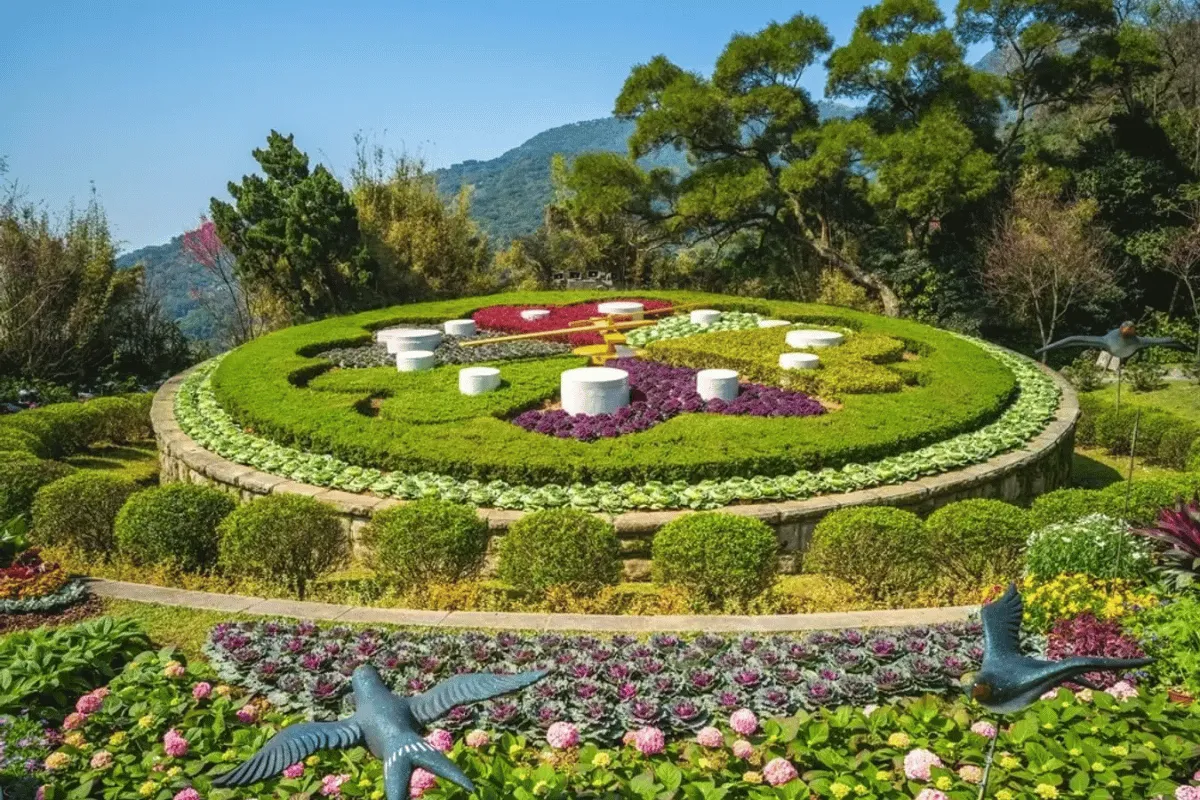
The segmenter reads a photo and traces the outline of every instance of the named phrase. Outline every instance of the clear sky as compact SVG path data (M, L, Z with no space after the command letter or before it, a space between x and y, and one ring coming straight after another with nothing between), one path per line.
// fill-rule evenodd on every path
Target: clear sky
M213 195L225 196L226 183L256 169L249 151L263 143L270 128L293 133L301 148L345 178L353 161L355 132L374 136L388 148L422 155L431 168L498 155L551 126L606 116L631 66L662 52L683 67L707 73L733 32L751 32L801 11L822 17L839 43L846 41L862 1L694 0L388 0L335 2L215 0L198 5L179 2L0 0L0 155L31 198L44 199L52 212L84 199L93 183L125 250L162 242L194 225ZM824 78L819 68L808 75L807 87L820 97Z

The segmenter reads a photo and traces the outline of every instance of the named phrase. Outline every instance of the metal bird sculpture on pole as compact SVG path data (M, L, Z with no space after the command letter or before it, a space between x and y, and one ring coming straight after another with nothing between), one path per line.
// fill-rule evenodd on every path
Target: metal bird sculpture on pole
M351 674L356 711L352 716L338 721L300 723L281 729L255 755L233 770L215 777L212 784L219 787L247 786L278 774L290 765L301 761L318 750L347 748L362 745L383 762L384 788L387 800L408 800L411 773L418 767L451 781L472 793L475 788L469 778L448 758L423 739L421 731L455 707L479 702L520 690L544 678L548 674L545 670L520 673L515 675L475 674L457 675L416 696L400 697L391 692L374 666L361 665Z

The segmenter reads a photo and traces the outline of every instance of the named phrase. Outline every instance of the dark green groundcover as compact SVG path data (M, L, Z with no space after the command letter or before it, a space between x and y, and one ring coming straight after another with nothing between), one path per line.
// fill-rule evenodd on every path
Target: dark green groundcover
M557 394L559 372L584 363L573 355L502 365L506 384L497 392L466 398L457 393L455 365L404 375L390 368L336 371L316 354L331 348L368 343L373 330L395 324L434 323L469 316L474 310L493 305L563 305L622 295L577 292L511 293L394 307L293 327L258 339L227 355L212 380L218 400L237 421L258 435L311 452L329 454L356 465L409 473L427 471L471 479L533 484L687 480L782 474L870 461L910 451L980 427L995 419L1015 397L1016 381L1013 372L976 344L923 324L827 306L686 292L642 292L623 295L699 304L723 310L751 311L796 322L837 326L894 337L920 356L920 383L896 393L846 395L839 410L813 418L770 418L683 414L644 432L584 443L526 431L506 420L516 412L537 406Z

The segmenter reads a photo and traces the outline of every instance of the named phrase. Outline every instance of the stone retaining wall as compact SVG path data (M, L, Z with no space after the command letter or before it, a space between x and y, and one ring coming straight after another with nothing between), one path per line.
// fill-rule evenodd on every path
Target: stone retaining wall
M1047 370L1062 390L1062 400L1054 420L1022 449L1008 452L980 464L907 483L795 501L728 506L724 511L758 518L775 528L781 545L782 570L796 572L817 521L836 508L860 505L892 505L924 514L950 502L968 498L995 498L1022 503L1040 494L1067 485L1071 472L1075 425L1080 410L1075 392L1059 374ZM401 501L299 483L231 462L201 448L181 430L174 418L174 396L186 373L168 380L156 394L150 416L157 439L162 482L180 481L212 485L246 500L272 493L290 493L312 496L337 508L349 534L354 539L374 512L396 505ZM625 558L626 575L631 579L648 578L650 542L658 528L688 511L626 512L613 518ZM489 550L492 554L509 524L524 515L522 511L479 509L480 515L487 519L493 534Z

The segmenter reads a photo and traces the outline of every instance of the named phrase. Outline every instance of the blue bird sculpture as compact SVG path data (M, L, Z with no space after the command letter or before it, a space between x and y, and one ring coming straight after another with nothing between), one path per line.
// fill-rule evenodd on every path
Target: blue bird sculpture
M300 723L281 729L255 755L235 769L214 778L213 785L220 787L247 786L278 774L288 766L301 761L318 750L350 747L362 745L383 762L384 788L387 800L407 800L411 773L416 766L454 782L469 792L474 792L474 784L453 762L423 739L422 730L457 706L479 702L520 690L542 679L548 674L545 670L526 672L514 675L464 674L449 678L421 695L400 697L391 692L374 666L361 665L352 673L352 686L356 710L352 716L338 721Z
M1068 681L1090 686L1084 674L1097 671L1123 671L1136 669L1152 663L1153 659L1122 659L1091 657L1074 657L1056 661L1041 660L1021 654L1019 638L1024 605L1016 587L1013 583L1001 598L985 606L982 611L984 650L982 666L969 687L969 695L992 712L1011 713L1022 710L1040 698L1042 694Z
M1171 337L1138 337L1135 324L1128 321L1103 336L1070 336L1047 345L1035 352L1040 356L1048 351L1064 347L1099 348L1124 362L1148 347L1157 346L1187 351L1192 350L1187 345Z

